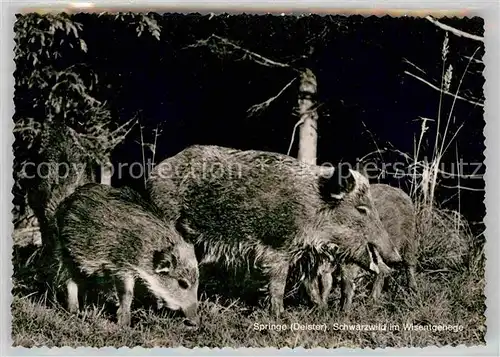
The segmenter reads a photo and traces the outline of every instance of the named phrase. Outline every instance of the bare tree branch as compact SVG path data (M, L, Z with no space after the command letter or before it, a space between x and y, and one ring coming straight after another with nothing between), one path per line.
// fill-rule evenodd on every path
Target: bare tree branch
M111 151L114 147L125 139L125 138L137 123L137 119L133 118L128 121L116 129L112 131L107 127L105 123L93 126L91 131L87 133L80 133L68 126L69 133L73 140L73 142L81 151L92 155L92 151L97 148L103 151L98 153L98 157L95 157L96 161L99 161L103 158L99 156L103 154L103 153Z
M281 63L267 58L254 52L248 50L239 46L232 42L224 38L220 37L216 35L210 35L219 41L224 44L242 52L256 62L264 66L290 68L288 64Z
M454 97L456 96L456 98L469 103L479 106L484 107L484 104L477 101L467 99L467 98L462 97L457 94L441 89L433 84L422 78L410 72L406 71L404 71L404 73L409 75L426 84L432 88L438 91L443 93Z
M471 34L455 28L448 25L442 23L432 17L433 16L427 15L426 19L438 27L446 31L448 31L459 37L463 37L478 41L484 42L484 37L476 35Z
M259 54L244 48L225 38L213 34L205 40L199 40L195 43L187 46L184 48L193 48L198 47L205 46L209 47L212 51L225 54L225 51L222 51L212 44L214 40L218 43L215 43L229 48L233 51L238 51L243 53L243 59L249 59L263 66L270 67L290 68L291 69L298 72L298 70L288 64L275 61Z
M462 57L466 58L467 59L476 63L484 64L484 62L482 60L476 59L470 56L463 55Z
M300 119L295 125L293 129L291 140L288 151L287 150L287 155L290 155L291 150L294 142L295 136L296 131L298 127L299 126L304 123L304 119Z
M248 114L250 117L255 115L264 110L275 100L294 82L297 78L298 77L295 77L287 84L282 88L278 94L261 103L253 105L247 110Z
M440 187L454 189L458 189L472 191L484 192L486 190L482 189L472 188L466 186L458 185L451 186L442 184L440 184Z

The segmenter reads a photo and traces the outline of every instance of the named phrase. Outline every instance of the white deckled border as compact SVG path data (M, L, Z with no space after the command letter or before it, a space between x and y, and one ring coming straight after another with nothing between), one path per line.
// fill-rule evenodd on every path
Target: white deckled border
M499 71L499 0L460 1L428 0L394 1L372 0L314 1L255 0L195 1L191 0L133 1L97 0L93 2L45 1L19 1L1 2L1 27L0 71L1 149L1 219L0 252L1 276L0 315L1 355L17 356L58 355L64 356L133 355L143 356L186 355L307 355L394 355L497 355L499 350L498 304L499 300L498 263L500 220L500 187L498 183L500 155ZM76 348L11 348L11 285L12 266L11 261L12 243L10 237L13 230L11 219L13 177L12 173L13 115L14 70L13 53L14 44L13 33L14 14L41 8L56 11L76 12L85 11L133 11L218 13L222 12L237 13L276 13L297 14L301 13L383 15L400 16L406 14L413 16L424 16L430 13L434 16L481 16L485 21L485 100L486 172L486 218L486 272L487 322L486 347L447 347L364 349L349 349L345 348L330 350L320 348L312 349L258 349L254 348L240 349L179 348L175 349L156 348L152 349L137 348Z

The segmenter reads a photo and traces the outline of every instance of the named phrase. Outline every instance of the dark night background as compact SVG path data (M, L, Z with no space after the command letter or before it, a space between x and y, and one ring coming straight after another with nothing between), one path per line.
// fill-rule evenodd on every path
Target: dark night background
M289 69L263 67L237 55L217 56L206 47L190 48L185 47L214 34L228 39L243 47L274 60L312 69L317 78L320 107L318 129L318 163L346 161L352 163L375 149L374 139L379 147L392 147L412 155L414 138L418 138L421 123L417 117L437 118L439 92L403 72L407 70L439 86L441 75L441 50L445 32L424 19L383 17L291 16L211 16L171 14L155 16L162 29L160 42L146 33L138 38L135 31L116 24L111 17L77 13L74 19L84 25L82 36L88 47L88 52L76 58L64 57L68 64L83 62L99 75L99 99L107 100L118 120L123 123L139 111L147 142L152 142L152 130L161 122L162 133L157 144L156 163L175 154L191 144L213 144L244 149L256 149L286 153L297 118L293 113L297 100L298 80L261 115L249 118L246 112L248 108L277 94L296 74ZM459 156L466 162L483 162L483 108L457 100L454 111L456 123L452 130L465 123L457 139ZM482 43L450 34L448 62L453 65L453 78L450 91L455 92L459 81L471 55ZM113 157L113 162L143 162L137 126L127 140L116 148ZM471 63L460 90L460 95L483 100L482 64ZM481 221L484 214L483 191L461 191L462 211L473 221ZM442 22L473 34L483 35L483 21L478 18L468 19L444 18ZM143 180L123 177L120 181L114 176L113 185L131 185L140 191L143 187ZM461 180L462 185L478 189L485 187L482 179ZM442 189L438 192L441 201L456 193L457 189ZM435 134L430 131L426 136L425 148L432 149ZM457 160L453 144L444 160L449 163ZM443 103L445 122L452 102L448 96ZM456 208L456 198L446 202L446 207ZM421 73L403 60L413 63L426 72ZM481 47L475 57L481 59L485 49ZM291 155L296 156L297 137ZM389 181L407 188L402 181ZM388 156L386 160L396 160L398 156ZM454 186L457 181L451 180L446 184Z

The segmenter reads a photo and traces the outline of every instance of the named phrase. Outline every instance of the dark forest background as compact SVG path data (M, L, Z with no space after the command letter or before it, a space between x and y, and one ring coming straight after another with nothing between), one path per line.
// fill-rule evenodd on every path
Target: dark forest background
M409 70L440 88L442 72L442 50L445 32L425 19L408 17L316 16L149 14L144 25L133 17L82 13L64 16L79 25L77 41L57 42L71 36L72 29L54 35L61 55L47 59L53 68L60 70L73 66L82 76L92 72L98 79L91 88L92 96L105 104L113 121L119 126L134 117L140 121L111 153L112 164L142 162L141 137L143 142L153 143L156 128L160 131L153 160L157 163L193 144L212 144L244 149L255 149L286 153L297 117L293 110L297 105L297 81L258 115L249 116L247 109L276 95L296 74L289 68L265 67L237 53L230 53L196 44L214 34L253 52L296 68L311 68L318 80L318 163L352 162L379 148L393 148L412 156L421 126L420 117L436 118L439 106L439 91L404 73ZM482 163L484 159L483 106L457 100L454 106L452 132L464 124L443 160L446 169L459 158L468 163ZM450 34L447 64L454 66L450 92L455 93L462 74L470 62L459 91L461 96L483 102L483 44ZM484 180L462 177L460 184L472 189L460 190L461 210L471 221L482 221L484 214ZM25 117L43 117L48 109L33 104L32 87L17 85L15 94L16 120ZM445 18L440 21L472 34L482 35L484 22L479 18ZM437 192L438 202L454 210L457 206L457 189L440 186ZM138 190L144 190L144 178L116 177L112 179L113 186L129 185ZM431 123L423 145L421 156L432 156L435 125ZM17 63L17 80L41 64L21 58ZM387 177L380 180L408 189L409 180ZM447 117L454 97L443 96L442 115ZM402 160L401 156L393 153L384 155L384 161ZM464 167L464 175L471 174L476 166ZM449 186L457 186L454 178L442 182ZM145 151L146 160L153 159L152 151ZM297 138L290 155L297 155ZM469 59L479 46L474 62ZM484 173L484 164L478 173Z

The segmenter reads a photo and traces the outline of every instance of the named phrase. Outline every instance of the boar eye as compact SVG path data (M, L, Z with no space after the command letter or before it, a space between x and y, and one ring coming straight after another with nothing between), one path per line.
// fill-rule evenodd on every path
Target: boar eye
M171 262L167 260L167 261L162 262L156 270L159 273L161 273L165 274L169 273L169 272L171 268Z
M184 279L180 279L179 278L178 283L180 287L180 288L185 290L189 288L189 283Z
M156 267L155 272L158 274L165 275L169 275L171 268L172 265L170 261L168 260L162 262Z
M356 208L361 214L366 215L368 214L369 210L369 208L365 206L357 206Z

